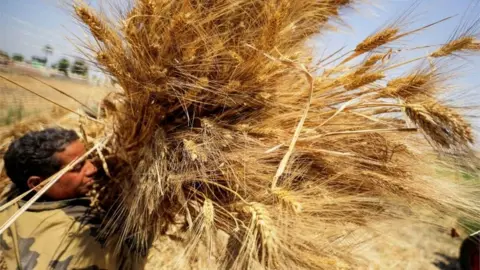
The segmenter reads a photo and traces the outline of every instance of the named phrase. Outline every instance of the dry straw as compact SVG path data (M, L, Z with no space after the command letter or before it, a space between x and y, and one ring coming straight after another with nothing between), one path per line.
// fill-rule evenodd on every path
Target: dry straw
M371 56L367 59L367 60L363 62L361 66L357 69L355 71L353 75L356 76L362 75L363 74L370 70L374 65L385 57L385 55L379 54L375 54Z
M413 105L406 108L406 112L411 120L422 128L422 129L434 142L442 147L448 148L465 146L474 142L471 127L460 115L449 108L436 102L430 102L424 105Z
M386 76L380 73L373 73L371 74L367 74L359 76L354 77L353 79L344 86L346 90L352 90L365 86L382 79Z
M106 211L102 233L120 246L126 238L138 255L147 248L150 240L163 235L179 216L184 222L187 250L185 257L196 257L198 243L207 241L209 246L218 251L215 264L234 269L258 268L271 269L324 269L359 264L339 242L351 228L368 229L371 220L406 217L403 207L415 213L413 206L432 207L452 214L467 213L479 208L460 184L454 190L439 177L434 180L426 177L434 161L423 158L430 141L435 142L436 150L465 151L473 140L471 129L455 110L439 103L435 98L442 75L435 73L436 67L414 68L407 77L393 78L382 72L400 67L404 62L387 68L383 59L391 55L373 54L382 47L406 35L418 32L436 23L403 34L396 24L373 34L357 45L351 54L337 57L342 63L325 72L319 72L312 62L304 41L340 20L341 8L350 6L353 1L320 1L314 0L138 1L120 14L120 21L109 22L84 5L75 5L76 15L90 30L97 43L90 46L92 60L97 59L101 67L117 79L124 91L116 104L105 104L107 128L115 133L105 158L111 178L103 179L99 205ZM227 233L226 248L218 248L217 230ZM353 66L350 61L363 54L371 55L362 63ZM428 140L414 135L422 130Z
M387 28L383 30L370 36L357 45L354 51L358 54L361 54L372 51L396 39L399 32L399 28Z
M415 74L404 77L400 77L392 80L388 82L387 86L384 91L387 95L395 97L399 97L405 100L409 99L416 96L420 96L431 95L435 89L432 85L433 78L432 74L421 74Z
M433 53L432 52L431 56L436 58L450 55L456 52L465 51L470 51L474 52L480 50L480 46L479 42L475 37L469 36L464 36L466 37L461 37L446 44L439 49Z

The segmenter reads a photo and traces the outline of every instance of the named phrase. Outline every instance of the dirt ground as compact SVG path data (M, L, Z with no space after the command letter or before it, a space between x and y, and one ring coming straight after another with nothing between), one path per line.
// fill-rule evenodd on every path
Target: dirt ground
M390 235L377 235L370 233L358 231L344 241L354 241L362 238L363 244L353 247L353 256L357 256L369 262L370 266L363 269L421 269L432 270L437 269L446 270L459 269L457 262L458 253L461 242L466 235L461 233L460 238L451 238L449 228L457 226L455 220L446 217L431 225L405 221L389 224L380 221L375 226L384 232L387 227ZM9 126L17 121L51 110L55 105L0 78L0 132L8 130ZM175 269L174 265L179 266L177 263L182 261L183 245L166 238L156 242L155 247L151 252L147 269ZM58 80L42 77L41 80L68 93L85 104L91 104L98 101L109 92L112 88L95 87L65 80ZM78 103L30 77L16 74L0 73L2 75L32 90L41 95L49 98L70 109L75 110L81 107ZM208 268L208 260L199 258L191 269L203 269ZM184 261L180 269L189 269ZM11 121L6 125L1 122Z
M450 237L450 230L434 224L423 224L404 221L399 221L394 224L379 221L375 228L384 231L387 227L390 234L376 234L359 230L348 236L343 240L348 249L352 251L352 256L368 267L360 266L351 269L372 270L395 269L418 270L460 270L458 263L458 253L462 240L466 235L454 238ZM155 242L154 247L150 252L149 259L146 269L189 269L193 270L208 269L215 269L205 250L200 247L200 256L187 261L184 257L185 245L178 241L167 237ZM456 223L452 220L442 220L443 226L449 223ZM355 245L349 243L362 243ZM341 267L335 269L346 269Z
M461 233L460 237L452 238L449 229L440 227L436 225L423 224L403 221L392 224L380 224L380 226L388 226L390 231L388 235L375 236L372 240L361 245L353 253L369 261L370 267L363 269L411 269L440 270L451 270L460 269L458 263L458 256L461 243L466 234Z

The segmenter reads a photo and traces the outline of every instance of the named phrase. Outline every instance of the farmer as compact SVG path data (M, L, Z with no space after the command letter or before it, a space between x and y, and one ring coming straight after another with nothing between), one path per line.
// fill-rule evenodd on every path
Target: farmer
M89 211L90 200L85 196L93 184L97 169L89 160L85 160L66 173L36 202L24 213L0 237L0 246L8 269L125 269L110 250L96 238L99 221ZM4 161L7 175L13 183L9 191L3 192L2 205L28 190L32 189L75 159L82 156L86 150L76 133L72 130L57 128L50 128L40 131L31 132L12 142L4 156ZM26 201L19 201L0 213L0 219L1 225L18 210Z

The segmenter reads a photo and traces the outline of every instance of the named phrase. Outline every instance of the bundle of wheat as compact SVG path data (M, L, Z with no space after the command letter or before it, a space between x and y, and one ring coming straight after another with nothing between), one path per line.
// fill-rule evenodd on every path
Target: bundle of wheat
M435 160L424 160L429 141L434 149L451 153L466 153L473 139L471 127L458 113L434 98L441 89L442 76L434 59L448 57L454 53L479 51L476 36L464 35L425 57L431 64L415 69L405 77L393 78L386 76L387 71L401 66L383 60L396 53L385 48L386 44L423 29L404 31L397 25L391 25L368 37L340 59L339 64L327 70L313 64L304 41L328 27L329 21L339 19L340 9L353 4L348 0L191 0L187 1L137 0L114 21L98 15L84 3L74 5L75 15L88 27L96 41L85 45L87 54L118 81L124 91L113 101L104 102L106 128L115 134L106 151L107 178L96 194L100 207L105 210L104 236L120 235L119 245L127 240L143 251L153 237L162 236L180 216L185 222L186 239L185 258L198 252L197 245L204 244L210 254L219 251L216 240L220 229L229 236L228 244L211 265L239 269L263 267L271 269L328 268L349 264L355 261L348 253L348 245L340 241L348 232L379 218L400 218L408 212L402 206L413 211L415 207L430 207L444 211L460 211L466 215L478 209L470 199L471 190L431 177ZM357 61L364 54L365 61Z

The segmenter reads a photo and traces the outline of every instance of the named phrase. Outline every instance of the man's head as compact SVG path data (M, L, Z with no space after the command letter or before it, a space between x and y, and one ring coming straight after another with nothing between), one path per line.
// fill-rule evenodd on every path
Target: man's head
M4 161L7 175L22 192L35 187L40 183L67 165L76 158L82 156L85 152L84 146L80 141L78 136L74 131L58 128L51 128L40 131L29 132L22 137L12 142L4 156ZM74 198L85 195L93 183L93 176L97 170L95 166L87 160L80 163L64 175L45 193L47 197L54 200L58 200Z

